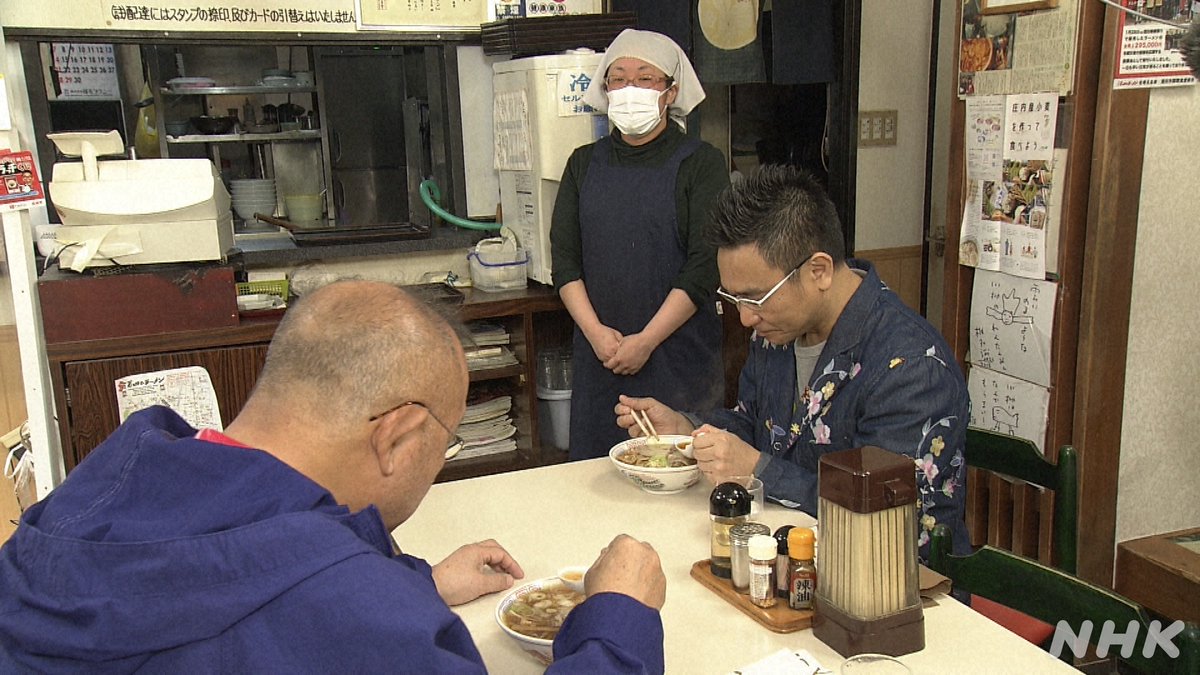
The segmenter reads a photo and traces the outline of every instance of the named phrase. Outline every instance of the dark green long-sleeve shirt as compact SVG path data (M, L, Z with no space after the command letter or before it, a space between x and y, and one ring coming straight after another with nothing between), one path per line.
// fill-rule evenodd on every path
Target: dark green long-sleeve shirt
M730 182L725 159L720 151L708 143L703 143L694 153L682 161L676 181L675 205L681 241L687 248L686 260L672 285L686 292L697 307L710 300L719 281L715 249L704 242L703 231L709 220L709 210L716 197ZM554 206L550 236L554 286L556 290L574 280L584 278L579 215L579 194L591 161L594 143L576 148L567 162ZM612 164L616 166L663 166L687 136L674 124L668 124L662 135L643 146L629 146L616 133L612 137ZM662 204L647 204L649 209L668 203L666 194ZM624 195L614 194L612 200L621 200Z

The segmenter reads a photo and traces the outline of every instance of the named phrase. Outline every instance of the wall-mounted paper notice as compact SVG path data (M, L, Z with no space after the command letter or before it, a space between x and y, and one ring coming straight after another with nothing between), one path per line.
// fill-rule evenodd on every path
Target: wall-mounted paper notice
M970 425L1030 440L1044 453L1044 443L1048 414L1049 392L1047 388L1021 380L985 368L971 366L968 378L968 388L971 401Z
M192 426L198 429L208 428L223 430L217 399L209 373L204 367L194 366L183 368L143 373L120 378L115 381L119 415L122 422L132 413L153 405L163 405L171 408Z
M532 167L532 146L530 137L529 106L525 90L496 93L493 108L493 118L495 158L495 168L504 171L529 171Z
M1050 386L1050 350L1057 285L1052 282L1022 278L991 271L976 270L974 281L969 332L968 362L1044 386Z

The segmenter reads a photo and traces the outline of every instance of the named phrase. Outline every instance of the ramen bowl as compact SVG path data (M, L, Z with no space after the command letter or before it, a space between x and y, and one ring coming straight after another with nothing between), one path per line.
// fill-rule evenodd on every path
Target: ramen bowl
M638 457L639 461L662 455L661 451L653 448L655 442L652 438L638 437L620 442L610 450L609 457L614 466L629 480L646 492L653 494L676 494L690 487L698 482L701 476L698 466L694 460L686 459L687 464L680 466L645 466L631 463L627 460L632 457ZM668 445L674 448L685 447L692 442L692 437L687 435L664 435L659 436L659 443Z
M567 586L558 576L528 582L512 589L502 598L495 611L495 619L502 630L524 650L545 666L549 666L553 659L553 637L538 637L522 632L518 627L510 626L509 622L514 614L514 608L518 610L528 609L538 602L545 602L563 617L573 608L568 606L564 612L556 598L578 593ZM582 593L570 596L582 603ZM541 598L535 598L532 594L541 594ZM526 614L522 610L518 614Z

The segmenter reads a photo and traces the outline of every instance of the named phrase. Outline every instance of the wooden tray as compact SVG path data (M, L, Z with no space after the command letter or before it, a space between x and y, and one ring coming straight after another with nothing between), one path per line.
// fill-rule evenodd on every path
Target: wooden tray
M773 632L780 633L789 633L811 627L813 614L812 610L793 610L787 604L786 600L778 598L774 607L768 608L759 607L751 602L749 596L734 590L729 579L716 577L711 572L709 559L704 559L693 564L690 574L693 578L750 617Z

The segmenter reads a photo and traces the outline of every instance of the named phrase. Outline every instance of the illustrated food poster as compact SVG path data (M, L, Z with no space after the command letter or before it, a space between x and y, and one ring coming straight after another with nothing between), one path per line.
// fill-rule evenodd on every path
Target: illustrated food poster
M1055 165L1054 135L1057 122L1057 93L968 98L966 109L967 121L965 147L969 191L962 218L959 259L961 264L1036 279L1044 278L1047 269L1046 244L1051 212L1051 194Z
M1054 282L1027 279L980 269L975 275L969 328L968 359L971 365L968 384L972 402L972 424L1030 439L1041 447L1044 440L1049 397L1052 334L1057 287Z
M193 427L199 429L208 428L223 430L217 399L209 373L204 367L195 366L137 374L117 379L115 383L120 421L124 422L128 416L137 411L153 405L163 405L171 408Z
M984 15L980 12L979 0L964 0L960 41L958 94L962 98L980 95L1043 91L1053 91L1064 95L1069 94L1074 75L1074 49L1080 2L1076 0L1062 1L1055 8L1017 13Z

